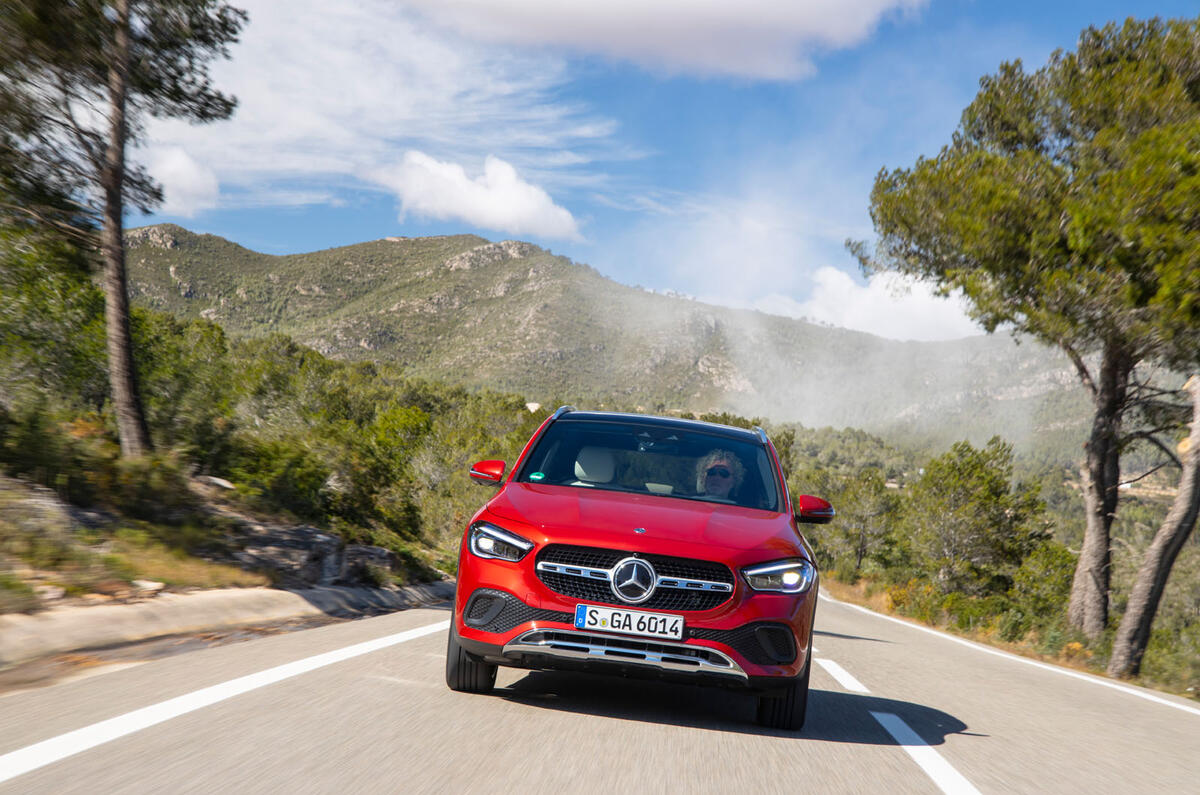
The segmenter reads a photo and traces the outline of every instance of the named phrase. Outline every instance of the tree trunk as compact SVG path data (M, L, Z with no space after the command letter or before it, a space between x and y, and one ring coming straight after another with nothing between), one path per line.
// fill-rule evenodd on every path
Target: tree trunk
M1091 434L1085 446L1086 456L1082 474L1086 519L1085 535L1072 585L1068 609L1068 623L1093 638L1103 633L1107 624L1110 575L1110 530L1117 508L1120 471L1118 442L1122 415L1132 363L1123 350L1107 344L1104 349L1095 395L1095 411Z
M858 573L861 569L861 563L865 556L867 545L867 538L866 540L867 531L865 525L860 529L858 542L856 550L856 561L855 572Z
M1182 472L1177 493L1169 512L1146 552L1136 578L1126 611L1120 623L1107 671L1110 675L1123 677L1137 674L1148 643L1157 608L1177 556L1193 530L1200 512L1200 377L1192 376L1184 387L1191 395L1193 411L1190 433L1183 446Z
M101 172L101 182L104 194L104 214L102 235L107 347L110 384L123 457L142 456L152 449L139 391L133 359L123 237L123 189L125 162L127 88L130 41L130 18L128 0L116 0L113 7L116 14L112 56L108 80L109 102L109 137Z

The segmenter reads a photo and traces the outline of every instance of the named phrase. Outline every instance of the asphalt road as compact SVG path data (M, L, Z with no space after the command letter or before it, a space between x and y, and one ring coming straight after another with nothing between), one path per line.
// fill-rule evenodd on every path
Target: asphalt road
M219 792L915 792L1200 792L1200 708L1192 702L1031 663L825 599L820 604L808 722L802 733L769 732L754 725L754 700L733 692L598 677L501 669L494 696L453 694L443 684L446 610L421 609L210 648L0 697L0 793Z

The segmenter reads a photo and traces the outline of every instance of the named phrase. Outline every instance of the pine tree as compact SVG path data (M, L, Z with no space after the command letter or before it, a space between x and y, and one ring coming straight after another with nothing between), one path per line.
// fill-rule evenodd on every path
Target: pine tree
M6 223L35 225L55 230L81 246L99 251L103 269L109 381L123 456L140 456L151 450L132 351L123 233L124 215L129 204L146 212L162 200L160 189L143 169L127 161L127 148L142 139L146 115L206 122L230 117L236 101L214 89L209 81L208 63L217 56L225 57L247 17L219 0L0 0L0 213Z
M1169 365L1191 372L1200 348L1200 20L1129 21L1083 31L1076 52L1055 52L1046 66L1029 74L1019 61L1003 64L997 74L986 76L951 140L934 158L921 157L911 169L881 170L872 192L871 213L881 240L873 254L862 243L849 243L867 271L892 270L934 283L945 293L961 291L973 316L990 332L1004 326L1063 349L1073 363L1094 407L1082 472L1087 523L1068 608L1069 623L1095 638L1107 627L1111 556L1110 530L1117 511L1121 450L1138 438L1171 453L1154 421L1132 425L1130 420L1158 415L1163 403L1179 395L1141 375L1148 366Z

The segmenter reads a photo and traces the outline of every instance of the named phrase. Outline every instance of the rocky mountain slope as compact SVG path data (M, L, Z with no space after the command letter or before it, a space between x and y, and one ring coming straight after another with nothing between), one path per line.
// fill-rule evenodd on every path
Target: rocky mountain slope
M470 235L421 238L391 238L301 255L275 256L253 252L217 236L195 234L171 224L129 231L130 287L137 301L181 315L211 318L236 334L286 333L332 357L394 360L415 376L520 392L535 400L564 400L657 410L728 410L814 426L855 426L903 439L942 443L964 437L980 442L996 432L1024 447L1077 448L1087 414L1071 365L1056 351L1001 335L935 343L901 342L762 313L729 309L621 285L584 266L530 244L516 241L492 242Z

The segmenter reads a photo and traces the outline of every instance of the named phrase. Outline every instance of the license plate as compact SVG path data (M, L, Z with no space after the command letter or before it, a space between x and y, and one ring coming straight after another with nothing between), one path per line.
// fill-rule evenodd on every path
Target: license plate
M633 635L679 640L683 637L684 622L681 616L644 612L582 604L578 604L575 613L574 626L579 629L587 629Z

